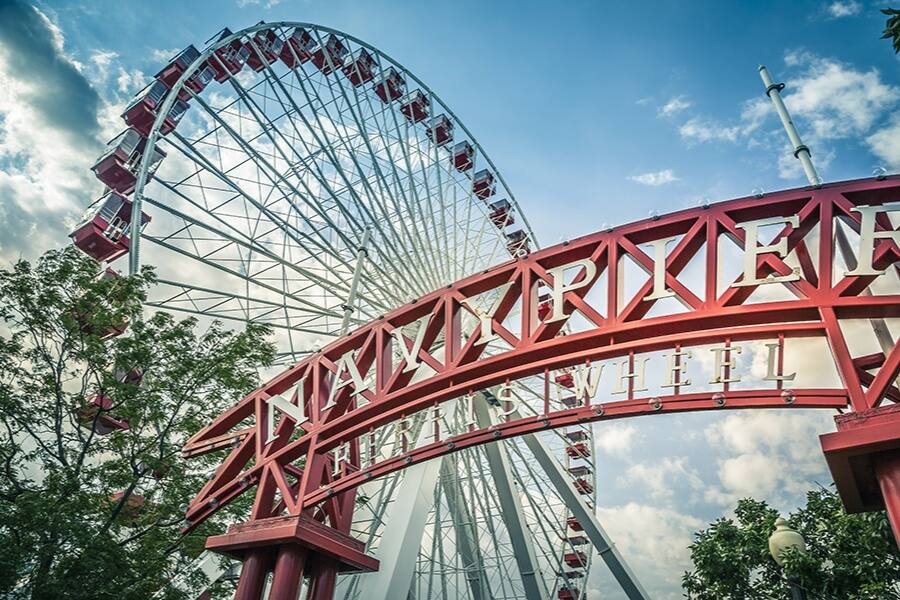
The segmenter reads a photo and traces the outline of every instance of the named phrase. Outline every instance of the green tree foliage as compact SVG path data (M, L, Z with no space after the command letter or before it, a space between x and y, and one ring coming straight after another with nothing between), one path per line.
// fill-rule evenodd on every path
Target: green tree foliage
M809 550L805 556L792 551L785 554L785 569L780 568L769 554L768 539L779 513L764 502L751 499L739 500L733 519L722 518L696 534L690 549L694 569L683 576L683 588L689 600L770 600L791 598L785 577L798 577L810 600L888 600L900 598L900 555L885 512L846 515L837 494L822 488L808 493L806 504L788 517L789 525L804 536Z
M148 599L162 589L162 598L190 597L166 584L179 575L201 550L206 536L223 531L225 523L236 520L243 506L229 507L190 535L181 535L184 508L222 456L215 454L188 462L180 457L180 448L193 433L257 385L257 368L271 363L274 355L265 327L251 326L239 333L213 323L201 328L194 319L177 320L165 313L142 316L142 302L154 276L149 269L134 277L103 277L98 263L71 249L49 252L33 265L23 261L0 273L0 560L0 597L37 599ZM128 424L128 428L100 435L100 427L109 416ZM103 339L110 330L128 323L128 334ZM135 368L143 374L138 384L126 378ZM108 399L100 408L92 402L97 395Z
M895 9L889 8L887 9L882 9L882 13L888 16L883 34L881 39L891 39L895 53L900 53L900 9Z

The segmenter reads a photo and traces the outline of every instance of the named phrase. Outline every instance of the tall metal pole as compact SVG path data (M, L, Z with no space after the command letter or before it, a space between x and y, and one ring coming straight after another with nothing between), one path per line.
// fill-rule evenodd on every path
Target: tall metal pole
M765 93L772 101L787 134L794 147L793 154L801 163L810 185L819 186L822 182L811 160L811 154L809 148L803 144L794 124L780 95L780 91L786 87L784 83L774 83L765 65L759 65L759 73L766 88Z
M785 83L773 83L768 70L764 65L760 65L759 70L760 76L766 88L765 93L772 101L787 134L794 147L794 156L800 161L810 185L819 186L823 183L812 162L810 150L802 141L786 107L780 95L781 90L785 88ZM894 346L894 340L883 318L871 318L870 322L877 341L885 356L888 357ZM844 231L837 225L834 229L837 248L848 269L854 269L856 265L856 260L849 242ZM871 294L870 290L866 289L860 293L866 295Z

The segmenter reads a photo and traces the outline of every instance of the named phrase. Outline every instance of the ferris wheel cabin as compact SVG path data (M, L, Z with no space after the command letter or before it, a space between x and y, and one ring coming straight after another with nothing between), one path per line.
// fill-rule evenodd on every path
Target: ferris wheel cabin
M128 128L110 141L107 145L107 150L97 161L92 168L95 175L101 182L109 188L123 195L130 194L134 188L147 140L135 128ZM153 155L150 160L149 171L152 173L167 154L155 146L152 151Z
M418 88L409 93L401 105L400 110L406 119L413 123L417 123L428 117L430 109L430 101L426 95Z
M389 103L397 100L403 95L405 88L405 80L392 66L385 71L385 74L379 82L375 84L375 92L384 103Z
M89 208L82 220L70 235L75 246L98 261L111 261L127 253L129 248L129 239L128 235L131 221L132 201L113 190ZM141 230L151 220L150 216L142 212L140 226Z
M281 54L284 47L284 43L280 36L272 29L267 29L258 32L253 36L250 48L250 54L247 60L247 65L256 72L260 72L267 66L275 62Z
M348 53L348 50L341 40L334 34L329 34L324 43L317 49L313 52L312 59L313 64L325 75L329 75L336 70L341 68Z
M93 429L96 434L102 436L108 435L114 431L124 431L129 429L129 424L127 419L114 417L107 412L112 408L112 403L111 399L103 395L94 395L88 399L88 405L76 411L75 416L80 426L89 429Z
M354 87L358 87L361 85L370 81L374 78L374 71L377 65L375 60L369 52L364 48L360 48L353 53L349 62L344 66L343 71L345 75Z
M239 73L250 56L250 49L237 38L229 44L218 49L213 54L213 56L209 62L215 71L214 79L220 83L224 82L229 79L232 75ZM232 35L230 28L225 28L216 36L216 40L222 40Z
M316 44L311 35L307 30L301 27L296 27L287 39L287 43L282 46L280 57L283 63L289 68L293 68L297 65L302 64L311 59Z
M169 89L163 81L156 80L145 88L126 108L122 116L127 124L138 131L144 137L148 137L160 107L169 91ZM160 129L161 134L166 135L173 131L189 107L187 102L179 98L175 102L167 115Z

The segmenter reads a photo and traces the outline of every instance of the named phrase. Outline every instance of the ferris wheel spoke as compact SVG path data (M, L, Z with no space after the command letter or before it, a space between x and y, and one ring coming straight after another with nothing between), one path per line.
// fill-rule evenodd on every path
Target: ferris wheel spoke
M266 216L268 220L282 229L285 235L290 237L291 241L304 250L308 258L321 264L323 271L339 278L339 282L349 289L349 283L348 279L340 277L340 270L336 269L334 264L329 264L323 260L323 256L328 256L344 266L345 272L350 273L352 269L349 261L333 250L328 244L318 240L295 227L269 207L258 201L234 182L234 180L214 166L201 154L193 150L193 146L184 138L175 132L175 136L179 141L179 145L172 145L181 151L188 158L204 168L232 190L245 202L250 204L261 214ZM303 221L312 232L316 232L319 228L310 220L303 215ZM308 247L304 240L309 241L314 247Z
M349 105L348 109L353 116L359 135L362 139L362 143L369 155L375 180L379 187L377 191L373 189L370 181L373 177L364 173L364 169L358 160L358 153L347 147L349 143L343 136L338 135L349 158L353 163L360 177L360 181L367 189L369 198L376 202L391 235L387 237L385 230L381 231L384 241L389 244L396 254L405 255L410 262L417 261L422 269L426 269L420 253L399 250L404 246L403 237L392 226L391 215L385 204L379 201L382 195L388 195L392 200L398 215L402 212L397 204L396 199L380 166L378 158L371 146L369 139L370 133L364 121L358 118L344 90L342 81L338 79L344 99ZM411 242L412 248L416 248L416 242L410 234L405 220L400 216L398 221L402 227L407 241ZM334 128L340 131L350 131L349 127L344 124L342 118L340 128ZM417 273L409 272L413 279L417 279ZM327 140L328 134L323 131L323 137ZM427 291L420 287L419 292Z
M402 194L408 213L412 222L419 221L418 213L421 213L421 206L415 186L406 142L408 138L400 129L396 111L390 105L386 104L381 107L380 111L373 112L373 116L381 115L383 131L391 132L391 123L396 142L392 144L388 135L384 136L384 150L390 164L395 166L392 170L395 184ZM408 186L404 186L396 168L398 159L391 151L391 145L398 145L403 156L405 167L405 176ZM417 228L413 228L417 242L417 251L433 258L433 252L428 252L426 244L419 233ZM382 77L385 70L382 69ZM388 120L388 114L390 118L390 124Z
M293 115L299 115L304 121L304 125L314 136L318 135L303 115L302 111L293 102L292 96L286 92L280 78L271 74L271 67L265 71L266 79L281 88L292 105L291 109L284 105L280 95L276 91L276 96L283 107L289 121L294 129L299 140L305 143L304 138L293 119ZM356 218L346 210L345 205L325 177L320 168L316 167L314 171L321 187L327 191L337 205L341 210L344 217L358 224ZM327 150L328 146L325 144L321 144L322 151L331 160L337 171L342 177L345 185L350 193L353 194L352 184L340 167L339 162L336 157ZM392 285L399 288L400 286L396 281L392 279L388 273L379 268L380 272L389 279ZM309 193L309 197L314 203L316 200L316 195L306 187ZM232 85L238 88L238 93L243 94L240 90L240 85L237 81L232 81ZM378 221L374 218L370 218L370 224L378 227ZM303 184L303 179L295 169L295 174ZM383 250L376 245L375 250L383 255ZM359 205L359 199L357 196L355 199ZM309 104L312 105L312 100L309 98ZM319 128L324 129L320 122ZM272 144L276 144L273 139ZM409 280L405 283L409 285Z
M337 171L344 181L352 195L353 191L351 182L347 179L346 174L339 166L340 162L334 152L335 145L331 143L328 133L329 128L323 125L320 115L320 111L312 110L313 117L316 121L317 127L314 128L304 114L299 109L296 113L303 121L304 126L311 132L317 144L323 148L331 163L337 167ZM309 106L315 109L316 105L315 99L319 100L320 107L327 112L326 104L319 95L315 93L311 94L303 78L295 70L292 79L296 88L302 92ZM412 283L417 280L416 273L398 269L397 273L406 272L404 279L414 290L421 292L418 286ZM283 82L278 80L287 98L293 102L293 96L284 89ZM356 194L355 199L361 207L366 206ZM377 243L374 248L381 254L385 252ZM349 153L355 161L355 153L351 152ZM329 119L334 123L329 112ZM362 176L362 180L366 180L366 176ZM420 261L421 257L414 257Z
M377 170L379 178L383 178L383 174L379 166L378 158L374 152L369 141L370 132L361 113L357 109L361 107L360 96L356 87L352 88L354 95L354 101L351 100L347 92L347 86L342 78L338 78L338 87L348 111L352 116L357 130L361 132L366 148L369 152L373 165ZM371 96L367 94L364 98L371 111L372 109L372 101ZM437 286L441 282L446 280L448 273L443 273L441 277L437 280ZM351 152L350 156L358 166L359 164L356 158L356 153ZM334 87L330 87L332 98L337 103L334 92ZM380 76L384 77L384 72L379 61ZM348 127L343 127L343 131L348 131ZM436 237L439 233L435 231L434 234ZM384 189L390 189L386 185ZM372 197L378 197L374 193Z
M300 276L316 283L337 296L348 294L349 286L342 281L338 282L326 279L313 271L285 259L253 239L240 239L207 223L201 222L194 218L171 207L167 207L168 211L185 222L184 230L195 227L203 230L223 241L243 248L247 251L257 253L269 260L290 269ZM144 200L153 205L163 207L161 203L152 198L148 197ZM231 228L237 235L243 235L240 231L233 228L223 221L219 220L222 225ZM163 241L173 238L173 234L159 240ZM197 255L206 261L210 261L210 257Z

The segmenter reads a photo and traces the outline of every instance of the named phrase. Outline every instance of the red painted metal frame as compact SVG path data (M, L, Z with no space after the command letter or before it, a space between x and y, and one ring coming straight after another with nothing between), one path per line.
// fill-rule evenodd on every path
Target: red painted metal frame
M627 399L583 406L510 421L485 430L476 430L432 443L360 469L358 439L377 428L438 404L493 385L591 361L693 345L816 336L828 340L844 387L837 389L795 389L785 392L780 385L768 389L732 391L724 384L725 408L813 407L867 411L900 396L894 382L900 369L900 352L853 358L839 322L844 319L900 317L900 295L865 295L873 276L848 277L834 272L833 239L836 218L858 231L861 218L851 208L900 200L900 178L862 180L740 199L642 221L576 239L505 263L424 296L347 335L300 362L245 398L190 440L183 450L188 457L233 445L232 452L187 509L188 529L255 485L258 490L251 519L309 513L345 532L352 516L352 489L370 479L471 445L573 423L670 412L723 409L710 393L677 392L650 403L629 389ZM798 214L799 226L784 225L772 243L783 239L799 261L801 280L782 284L795 296L787 301L749 302L757 286L737 286L718 279L719 241L724 235L743 248L745 237L741 222ZM580 260L591 260L598 272L586 286L564 293L564 313L578 311L591 326L587 330L563 336L565 321L543 322L537 318L538 287L553 285L551 269ZM681 236L668 253L665 268L666 287L675 293L688 312L656 317L647 316L657 301L645 298L654 289L651 276L628 299L620 281L626 256L652 274L654 264L639 245L674 236ZM463 300L505 286L491 330L510 347L508 351L485 355L479 327L462 332ZM412 374L393 362L394 331L428 317L419 361L434 369L434 374L412 384ZM302 378L307 416L303 435L289 442L296 425L291 418L281 417L274 440L266 440L267 398L290 393ZM343 385L330 409L323 411L341 358L350 351L361 374L374 373L374 387L362 393L367 403L356 402L352 385ZM900 250L891 239L877 238L872 263L879 269L897 269ZM794 269L774 252L757 256L756 277L791 274ZM677 278L704 251L704 293L697 295ZM351 459L337 478L332 476L330 450L351 442ZM607 292L602 306L591 305L586 296L604 275ZM516 306L521 317L516 328L503 325ZM877 231L894 231L884 213L876 221ZM588 272L581 267L573 282L582 282ZM272 503L277 489L284 500ZM412 340L402 336L410 350Z

